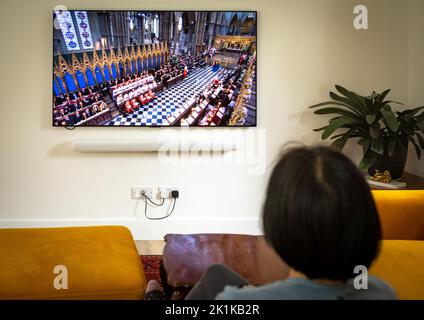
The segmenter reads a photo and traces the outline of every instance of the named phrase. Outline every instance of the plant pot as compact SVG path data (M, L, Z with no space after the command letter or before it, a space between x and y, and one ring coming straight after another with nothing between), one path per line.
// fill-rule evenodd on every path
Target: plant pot
M408 148L403 148L398 145L398 146L393 155L389 156L388 152L386 147L383 155L378 155L376 159L372 162L368 170L369 175L372 176L375 174L376 170L379 170L379 172L384 172L386 169L390 172L392 179L397 179L401 178L402 174L403 174L406 163L408 151Z

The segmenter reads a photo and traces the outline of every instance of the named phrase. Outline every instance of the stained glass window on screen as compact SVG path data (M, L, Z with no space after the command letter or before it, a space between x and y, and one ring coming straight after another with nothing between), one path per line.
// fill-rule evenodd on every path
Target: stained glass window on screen
M75 15L79 32L81 41L84 50L85 49L93 49L93 44L91 32L87 13L86 11L75 11Z
M60 25L60 28L68 50L80 50L80 47L78 43L77 36L71 14L69 11L55 11L56 17Z

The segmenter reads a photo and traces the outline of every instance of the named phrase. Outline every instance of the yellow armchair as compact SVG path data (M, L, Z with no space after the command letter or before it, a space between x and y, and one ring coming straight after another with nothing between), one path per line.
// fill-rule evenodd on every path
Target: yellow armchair
M373 194L380 217L382 227L383 239L380 253L378 257L371 267L370 273L377 276L386 281L395 288L400 299L424 299L424 190L373 190Z
M41 228L27 229L0 229L0 299L142 299L146 284L142 265L130 231L126 227L112 226L100 227ZM67 271L67 289L56 289L54 282L58 276L64 277L64 273L54 273L55 266L65 266Z

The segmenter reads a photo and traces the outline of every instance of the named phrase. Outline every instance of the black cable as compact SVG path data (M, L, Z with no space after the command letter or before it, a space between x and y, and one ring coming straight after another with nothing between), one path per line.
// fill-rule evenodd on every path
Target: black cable
M168 216L170 216L173 212L174 211L177 199L178 198L172 198L174 199L173 206L171 210L171 211Z
M162 206L164 204L165 200L166 199L162 198L162 203L158 204L156 203L147 196L148 195L143 194L144 198L146 199L151 203L156 206Z
M178 198L173 198L174 201L173 204L171 212L166 215L167 216L157 218L153 218L148 216L147 213L147 201L148 197L145 197L145 217L150 220L162 220L168 218L173 212L174 211L177 199Z

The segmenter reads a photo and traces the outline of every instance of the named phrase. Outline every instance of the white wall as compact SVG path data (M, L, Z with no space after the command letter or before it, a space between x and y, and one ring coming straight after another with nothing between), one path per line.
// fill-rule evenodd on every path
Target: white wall
M167 232L219 232L260 233L259 216L267 174L251 175L252 164L200 164L166 165L159 162L155 154L75 154L71 146L75 136L107 136L154 137L164 130L144 128L79 128L73 131L51 127L51 96L52 30L51 11L56 4L65 4L68 8L105 9L253 9L258 11L258 128L266 130L266 143L262 143L254 156L265 159L268 167L284 143L294 140L310 143L319 142L319 135L311 131L326 122L313 114L305 107L327 98L330 89L336 82L365 95L372 90L393 89L391 98L407 102L409 77L408 8L404 1L373 0L360 2L369 6L370 19L368 32L353 30L353 8L357 1L345 0L307 0L165 1L101 1L3 0L0 5L1 59L1 107L0 226L43 226L117 223L130 226L136 239L159 239ZM135 185L150 186L178 186L182 192L175 214L164 222L147 222L142 216L142 204L138 208L138 219L135 214L135 202L129 199L130 187ZM191 134L207 134L242 135L248 131L241 130L192 130ZM359 148L352 146L346 151L356 161ZM411 160L409 167L418 171L418 165Z
M411 107L424 105L424 36L424 21L423 17L424 11L424 1L420 0L409 0L409 61L410 65L409 82L408 103ZM424 176L424 154L420 161L417 158L415 149L410 145L407 166L410 172L414 172L421 176Z

